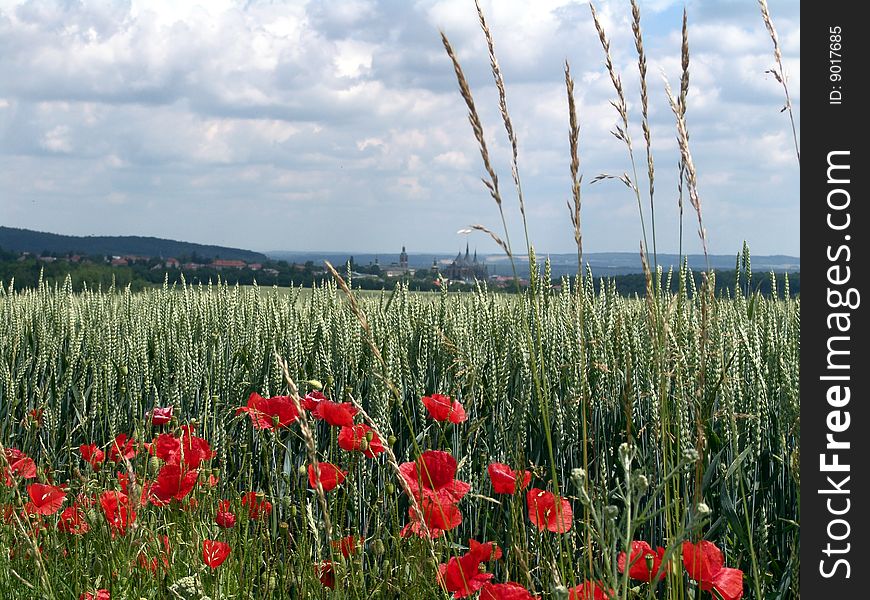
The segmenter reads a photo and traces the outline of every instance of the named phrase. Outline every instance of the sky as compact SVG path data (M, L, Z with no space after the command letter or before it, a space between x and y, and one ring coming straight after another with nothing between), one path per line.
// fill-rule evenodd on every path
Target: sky
M390 252L453 253L465 246L468 226L480 223L505 237L499 212L480 179L485 173L450 61L440 43L439 30L449 37L468 79L502 189L508 231L514 245L522 245L523 233L510 167L510 149L473 0L372 0L273 2L220 0L30 1L0 0L0 225L73 235L143 235L258 250ZM681 19L684 6L688 12L691 80L687 120L710 253L735 254L746 240L755 254L799 254L799 169L781 85L766 71L775 65L772 46L755 0L640 1L648 68L657 249L675 253L680 245L675 122L664 92L664 77L679 88ZM571 63L580 127L581 212L584 252L638 251L642 236L636 196L616 180L593 181L597 175L633 173L627 146L611 134L620 117L609 103L616 97L587 3L564 0L482 0L505 82L508 108L518 138L519 166L531 242L540 253L575 252L568 207L571 192L564 62ZM637 64L629 1L596 2L626 94L636 167L647 229L651 231ZM789 89L800 136L800 38L799 1L769 0L782 49ZM687 205L683 220L683 251L701 251L696 218ZM477 231L467 240L482 253L498 253L498 246Z

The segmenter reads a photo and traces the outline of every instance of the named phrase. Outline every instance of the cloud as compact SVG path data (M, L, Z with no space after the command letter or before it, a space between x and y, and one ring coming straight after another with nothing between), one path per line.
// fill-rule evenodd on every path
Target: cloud
M439 28L451 38L474 94L490 155L499 172L509 227L521 228L510 170L511 154L474 5L466 0L312 2L219 1L180 3L163 0L73 3L0 0L0 203L6 224L74 234L141 234L258 249L342 249L385 252L406 243L410 251L450 251L459 244L454 231L476 221L494 226L501 220L480 178L483 168L451 66L440 44ZM586 3L567 0L538 2L482 1L507 87L507 102L519 143L519 162L533 241L546 252L569 252L574 241L564 205L570 194L564 62L570 60L581 127L584 241L586 251L635 250L641 237L636 198L621 182L590 183L597 174L632 172L625 145L611 135L619 119L610 102L615 96ZM747 238L756 253L798 253L799 176L780 85L765 71L773 66L772 47L754 2L720 0L689 3L691 78L688 119L712 250L731 253ZM659 0L640 3L649 65L650 115L656 173L656 220L659 248L677 249L679 224L674 120L663 94L662 70L674 86L679 79L681 3ZM636 58L628 8L616 0L596 3L626 92L640 188L647 189ZM783 50L798 122L800 114L799 11L792 2L770 2ZM478 237L480 251L498 251L488 239Z

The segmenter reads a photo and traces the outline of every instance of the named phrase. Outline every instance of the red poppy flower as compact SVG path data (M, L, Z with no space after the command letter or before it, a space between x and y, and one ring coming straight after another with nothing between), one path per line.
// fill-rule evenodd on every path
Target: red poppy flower
M6 460L11 463L21 458L26 456L26 454L20 450L16 448L12 447L7 447L4 452Z
M37 470L34 461L21 451L15 448L5 448L6 461L9 466L3 468L3 476L4 482L7 487L12 487L14 484L12 477L15 476L25 479L35 478L37 475Z
M79 449L83 459L90 464L94 470L98 470L105 459L105 453L95 444L92 443L88 445L81 445Z
M145 444L150 454L159 458L168 463L173 462L177 464L180 460L181 448L181 443L180 439L168 433L164 433L157 436L151 444Z
M150 501L157 506L164 506L174 499L181 500L193 490L198 478L198 471L183 469L180 465L167 463L159 471L156 481L150 485Z
M310 487L316 488L317 483L317 479L319 479L323 489L326 492L330 491L342 483L345 479L348 472L342 470L338 467L328 462L318 462L318 474L315 473L314 465L308 465L308 479Z
M331 426L344 427L353 427L353 418L359 411L350 403L337 403L327 399L319 401L311 412L312 416L318 419L323 420Z
M208 442L204 439L193 435L193 428L189 426L182 426L182 434L180 442L180 449L184 462L188 468L195 469L199 468L202 462L209 460L215 457L217 452L212 450Z
M616 593L611 589L608 593L600 582L590 581L585 581L584 583L569 590L569 600L612 600L616 598Z
M631 552L629 564L629 578L647 582L652 582L658 573L658 579L663 579L666 574L664 569L660 570L665 551L663 547L659 547L654 551L650 545L644 541L631 541ZM624 572L626 565L626 552L621 552L618 557L618 567L620 572Z
M335 585L335 578L333 565L331 561L324 561L319 565L315 565L315 572L319 579L322 585L331 589L334 589Z
M226 559L230 553L231 549L228 543L212 540L204 540L203 545L202 557L206 565L213 569L221 565Z
M508 582L496 584L487 583L483 586L479 600L534 600L538 597L532 595L526 588L519 584L514 582Z
M28 414L29 417L36 426L40 428L44 425L44 408L37 408L29 411Z
M94 593L88 592L84 592L79 596L79 600L111 600L110 592L106 589L98 589Z
M693 544L689 541L684 541L682 549L684 567L690 578L696 581L703 590L710 591L714 590L719 593L724 600L737 600L743 597L743 573L740 569L724 568L724 558L721 550L712 543L706 540L702 540L697 544Z
M127 434L118 434L109 449L109 459L114 462L119 462L123 459L129 460L134 458L137 453L135 446L135 442L132 437L128 438Z
M561 498L557 506L554 493L536 488L532 488L527 494L527 502L530 521L541 530L546 529L555 533L566 533L572 528L573 513L570 503L567 499Z
M420 517L413 507L409 507L409 523L404 526L400 533L402 537L407 537L412 534L422 537L426 537L426 528L433 539L442 536L444 531L450 530L462 523L462 514L458 507L451 503L440 503L436 500L424 498L421 505L423 516L422 523ZM427 528L422 527L424 522Z
M189 469L198 469L203 461L209 460L215 456L216 452L212 451L207 441L193 434L193 428L189 426L182 426L182 434L180 438L167 433L161 434L151 443L146 445L149 453L171 464L180 464L182 460Z
M487 542L481 543L469 538L469 553L471 553L478 557L481 562L488 562L492 560L499 560L502 556L502 550L497 546L495 542Z
M309 411L313 411L320 402L328 399L322 392L314 390L305 395L301 400L301 404L304 409Z
M252 392L245 407L241 407L236 410L236 415L246 412L251 419L252 424L255 429L273 429L284 428L298 418L298 412L290 396L279 396L264 398L256 392Z
M29 514L48 515L52 515L59 511L65 499L65 492L60 488L52 485L48 485L37 483L27 485L27 491L30 501L25 506L25 511Z
M365 424L357 424L352 426L345 426L341 428L338 437L338 443L341 448L349 452L363 452L366 457L370 458L374 458L379 454L385 452L385 447L376 432L372 428ZM371 439L367 438L371 434Z
M257 519L269 515L272 510L272 504L261 497L259 499L257 493L252 491L245 494L242 499L242 505L248 507L249 517L252 519Z
M89 532L89 526L81 508L75 503L62 511L57 525L57 529L66 533L76 535L81 535Z
M123 493L127 494L130 480L130 474L125 472L117 472L117 480L121 489Z
M430 415L434 420L442 422L447 421L457 424L467 420L467 415L463 407L459 402L441 394L432 394L434 395L422 397L422 402Z
M215 519L216 524L222 528L227 529L234 527L236 520L235 514L230 511L230 502L227 500L220 500L218 504L218 508Z
M409 487L416 497L437 499L443 504L456 503L471 489L469 484L454 479L457 468L457 463L454 457L447 452L430 450L423 453L415 462L403 463L399 468Z
M161 562L166 572L170 571L170 560L171 548L168 536L164 535L159 537L163 547L157 546L157 556L153 556L149 559L145 551L140 551L137 556L137 563L140 568L145 569L156 575Z
M118 534L123 535L125 534L129 525L135 521L136 517L136 512L130 504L127 494L116 491L104 491L100 497L100 504L104 514L112 530L112 535Z
M350 535L338 540L333 540L331 543L334 550L338 551L346 558L356 553L362 543L361 539L352 535Z
M213 488L217 486L219 482L219 477L213 474L209 474L207 482L209 486L209 487Z
M487 470L493 485L494 492L500 494L513 494L524 489L530 484L531 474L528 470L521 472L512 470L509 465L501 463L493 463L488 466Z
M163 425L169 423L172 419L174 407L170 406L168 407L156 407L147 413L146 414L146 419L150 419L153 425Z
M139 568L149 571L153 575L157 574L159 566L159 562L158 557L151 557L150 561L146 552L140 551L137 556L137 560L136 562Z
M451 557L446 564L440 564L438 568L438 582L445 590L453 594L453 598L461 598L469 596L479 590L493 577L493 573L481 573L479 569L481 561L478 553L469 552L460 557Z

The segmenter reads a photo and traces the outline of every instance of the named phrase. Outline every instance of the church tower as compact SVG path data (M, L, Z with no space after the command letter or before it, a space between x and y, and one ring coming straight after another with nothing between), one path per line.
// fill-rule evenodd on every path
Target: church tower
M400 254L399 261L399 265L401 269L408 270L408 256L404 245Z

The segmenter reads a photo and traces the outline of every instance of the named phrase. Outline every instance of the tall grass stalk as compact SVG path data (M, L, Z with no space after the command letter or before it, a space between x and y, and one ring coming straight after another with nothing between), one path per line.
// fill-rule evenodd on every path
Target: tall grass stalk
M788 79L782 61L782 54L780 45L778 35L768 8L767 0L758 0L762 18L773 45L776 67L767 71L772 74L782 87L785 98L785 104L782 111L787 111L789 116L796 156L800 165L800 149L797 135L792 103L787 83Z

